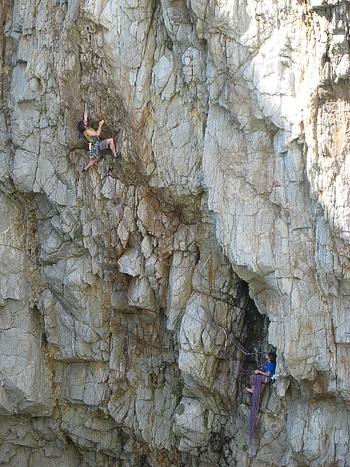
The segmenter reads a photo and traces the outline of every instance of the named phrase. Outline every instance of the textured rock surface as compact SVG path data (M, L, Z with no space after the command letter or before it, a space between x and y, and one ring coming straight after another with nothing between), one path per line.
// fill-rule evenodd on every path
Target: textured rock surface
M0 4L1 25L0 124L0 466L148 466L239 467L247 465L250 399L244 390L253 361L237 347L237 340L252 353L277 348L277 381L264 393L250 461L250 466L347 466L349 462L350 265L349 142L349 8L347 2L319 0L160 0L70 0L17 1ZM93 126L104 117L103 137L113 136L123 158L113 161L111 155L85 173L80 172L89 157L75 129L86 103Z

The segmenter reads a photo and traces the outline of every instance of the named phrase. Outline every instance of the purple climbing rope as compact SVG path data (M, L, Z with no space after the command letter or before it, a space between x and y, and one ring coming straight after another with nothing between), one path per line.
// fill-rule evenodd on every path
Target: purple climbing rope
M252 405L250 413L249 434L248 456L253 457L252 449L252 445L254 436L255 429L257 425L257 417L259 409L262 381L262 375L258 374L254 374L254 390L252 396Z

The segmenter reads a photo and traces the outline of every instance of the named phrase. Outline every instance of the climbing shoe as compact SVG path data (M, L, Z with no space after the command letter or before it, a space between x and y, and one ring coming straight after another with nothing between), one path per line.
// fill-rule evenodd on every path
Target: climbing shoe
M116 159L120 157L121 157L121 153L122 152L118 151L115 156Z
M82 170L82 172L86 172L87 171L84 167Z

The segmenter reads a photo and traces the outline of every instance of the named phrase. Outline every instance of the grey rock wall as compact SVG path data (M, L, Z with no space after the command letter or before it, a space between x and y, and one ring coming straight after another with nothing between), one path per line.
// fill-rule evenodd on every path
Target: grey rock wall
M31 467L37 466L208 467L278 466L345 467L349 464L349 287L349 71L349 10L347 2L286 0L207 0L83 0L16 0L0 5L1 24L0 123L0 465ZM250 395L244 391L255 363L250 353L262 357L273 347L277 353L277 379L263 394L253 444L249 444ZM110 154L83 174L89 153L75 130L87 104L92 126L105 119L101 137L113 137L123 156L115 161Z

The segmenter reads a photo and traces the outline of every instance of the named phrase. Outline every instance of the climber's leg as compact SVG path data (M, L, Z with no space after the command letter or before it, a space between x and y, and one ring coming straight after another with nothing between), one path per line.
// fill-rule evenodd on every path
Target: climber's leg
M114 142L113 138L109 138L100 142L100 150L102 151L108 148L108 146L111 150L114 157L116 157L116 151Z

